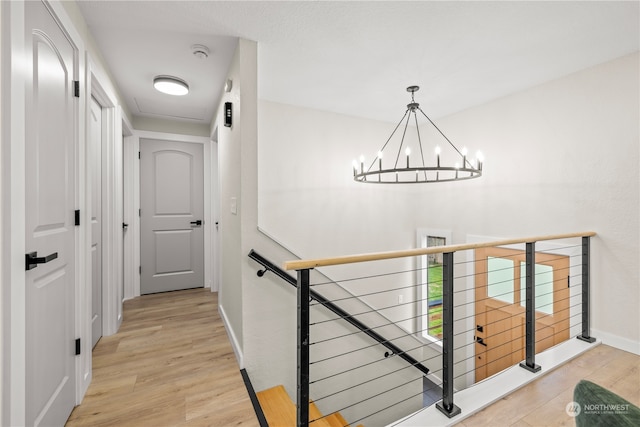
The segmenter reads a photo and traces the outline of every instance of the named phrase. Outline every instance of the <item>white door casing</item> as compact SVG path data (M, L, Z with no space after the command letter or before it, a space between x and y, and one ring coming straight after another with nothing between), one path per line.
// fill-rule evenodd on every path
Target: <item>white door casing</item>
M27 57L32 59L26 86L25 119L26 158L25 163L25 246L27 253L37 252L37 257L51 260L27 271L25 276L26 294L25 300L26 318L26 409L26 425L63 425L75 404L75 243L76 239L75 220L76 192L75 181L76 113L78 98L74 98L73 81L78 79L78 51L47 6L40 2L25 2L25 28Z
M102 122L103 110L99 103L92 96L89 116L90 120L89 126L90 137L88 142L91 162L91 186L92 190L91 199L91 247L92 283L91 325L92 335L90 347L94 347L102 335L103 324L102 258L102 174L102 137L103 133Z
M141 224L141 293L145 294L204 286L204 239L203 148L202 144L146 139L140 139L140 188Z

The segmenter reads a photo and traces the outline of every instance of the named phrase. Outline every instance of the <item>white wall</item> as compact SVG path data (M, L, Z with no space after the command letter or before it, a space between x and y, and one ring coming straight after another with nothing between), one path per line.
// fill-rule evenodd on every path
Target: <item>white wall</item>
M256 43L240 39L227 77L234 81L231 92L225 93L216 114L218 126L218 155L220 179L219 185L220 197L220 216L219 225L221 253L221 281L219 293L219 311L225 322L241 367L243 367L243 265L246 261L245 243L245 231L251 229L250 223L255 214L251 199L256 197L251 187L255 187L255 153L256 136L257 60L257 48ZM233 127L223 127L224 102L233 102Z
M414 208L422 196L416 186L388 185L365 185L353 182L351 162L363 153L376 153L395 125L264 101L260 101L259 182L259 226L302 258L310 258L405 249L415 245L416 220L419 215L433 216L432 208L417 213ZM413 268L413 259L401 259L380 263L340 266L323 270L334 280ZM373 290L371 281L349 283L347 287L357 294L364 293L364 286L370 291L406 287L406 281L411 281L414 275L408 274L390 285L388 280L377 281ZM413 297L413 290L404 288L395 292L369 296L365 300L374 307L388 306L402 294L406 301ZM415 315L414 307L406 305L386 314L395 319L406 319ZM405 328L413 328L413 322L406 322Z
M571 75L440 120L442 126L454 141L477 141L487 158L484 176L479 180L469 182L468 188L452 188L448 191L430 193L431 203L446 206L445 215L430 225L450 224L459 240L473 233L495 236L531 235L592 230L599 234L592 240L592 334L626 350L640 353L640 278L638 269L640 221L640 176L638 170L639 148L639 54L634 54ZM466 200L465 208L458 209L458 200Z
M3 32L0 30L0 99L2 99L3 93L3 74L4 66L2 63L5 57L5 51L3 41ZM4 325L4 292L0 290L0 343L4 344L5 340ZM0 148L0 200L4 200L3 165L3 150ZM4 367L4 347L0 351L0 384L5 384ZM0 243L0 283L5 283L3 269L3 265L5 261L3 254L4 246ZM4 224L3 221L3 209L0 207L0 242L5 242L3 235ZM0 102L0 132L4 129L5 123L2 106L4 103ZM0 399L0 420L4 420L3 416L4 404ZM0 28L3 24L3 8L0 4ZM0 141L4 141L5 137L0 134ZM4 385L0 391L1 396L4 392Z
M454 243L465 242L468 235L506 237L593 230L599 233L592 245L593 330L606 342L640 353L639 283L638 268L639 251L638 98L638 54L633 54L436 121L445 134L456 144L483 151L486 158L484 176L477 180L419 186L384 186L356 184L351 179L351 160L363 152L373 156L394 125L262 101L260 107L259 182L259 226L304 258L414 247L416 228L452 229ZM363 267L340 268L328 275L334 279L353 273L378 271L371 263ZM394 313L399 318L411 317L410 309ZM391 267L399 270L413 263L405 260ZM385 302L372 299L367 302L375 306Z

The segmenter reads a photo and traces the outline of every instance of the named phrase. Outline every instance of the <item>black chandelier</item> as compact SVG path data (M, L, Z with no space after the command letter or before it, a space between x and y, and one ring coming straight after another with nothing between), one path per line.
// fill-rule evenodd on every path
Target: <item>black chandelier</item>
M354 180L358 182L390 184L403 183L424 183L466 180L480 177L482 173L483 160L482 155L478 153L475 160L468 160L467 155L467 148L460 150L453 144L424 112L414 98L415 92L419 90L419 86L408 86L407 91L411 93L411 100L403 116L369 167L365 170L365 160L363 156L353 162L353 170ZM448 166L441 164L441 146L435 145L435 160L430 166L425 162L425 158L418 120L418 111L422 114L454 151L448 150L459 160ZM382 160L387 157L384 152L396 133L404 122L404 127L393 167L385 167ZM411 161L411 147L405 140L410 122L414 123L417 137L415 145L419 147L418 160ZM401 158L403 147L406 160Z

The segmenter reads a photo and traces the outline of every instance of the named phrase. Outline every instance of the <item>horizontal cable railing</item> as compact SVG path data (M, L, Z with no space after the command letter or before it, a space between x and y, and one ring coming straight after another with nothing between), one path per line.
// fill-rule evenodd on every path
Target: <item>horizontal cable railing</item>
M389 424L435 402L434 394L439 397L436 407L450 419L462 411L454 402L454 391L469 387L515 364L533 373L540 371L535 355L573 336L591 343L589 321L589 273L590 239L595 232L583 232L379 253L285 262L284 269L297 270L298 308L298 359L297 426L307 426L311 421L307 402L311 400L322 409L322 414L340 412L350 425ZM311 281L310 272L313 268L365 262L422 257L431 254L443 254L439 261L423 267L348 278L331 282ZM428 344L411 341L413 346L404 346L401 354L422 352L415 362L430 368L428 377L417 376L391 358L373 357L366 350L372 346L358 337L398 325L416 325L406 328L406 335L392 335L384 344L398 343L416 335L428 338ZM353 312L348 318L365 317L380 312L388 321L350 332L332 326L344 316L334 317L312 310L314 306L347 302L351 299L375 298L374 308ZM313 302L315 291L331 283L345 285L357 283L355 295ZM394 297L399 290L417 296L411 301L394 303ZM536 249L536 243L562 239L561 243ZM463 261L454 260L455 253L459 253ZM567 243L578 237L581 243Z
M405 351L394 344L392 340L386 338L376 332L374 328L369 327L354 316L350 314L334 303L315 291L310 290L310 298L337 315L339 319L344 320L389 350L389 352L385 353L385 357L393 356L397 356L403 359L411 366L419 370L425 375L429 373L429 369ZM297 287L297 280L291 276L280 268L252 249L248 255L252 259L262 265L264 269L257 272L258 276L262 277L266 271L271 271L279 277L295 287Z

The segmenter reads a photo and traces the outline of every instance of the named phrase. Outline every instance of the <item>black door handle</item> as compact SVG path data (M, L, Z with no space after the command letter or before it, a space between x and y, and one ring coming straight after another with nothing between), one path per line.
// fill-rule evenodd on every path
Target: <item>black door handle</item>
M56 252L44 257L37 257L37 252L31 252L26 254L25 261L25 266L26 270L30 270L37 267L38 263L39 264L47 263L53 260L58 258L58 253Z
M122 224L122 228L125 229L127 229L129 225L129 224L123 222Z
M486 347L487 347L487 345L484 341L483 338L479 337L476 337L476 341L477 343L482 345Z
M195 220L197 221L192 221L190 222L191 226L193 226L198 227L202 225L202 220Z

